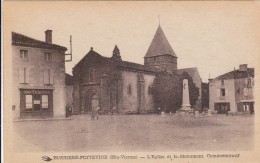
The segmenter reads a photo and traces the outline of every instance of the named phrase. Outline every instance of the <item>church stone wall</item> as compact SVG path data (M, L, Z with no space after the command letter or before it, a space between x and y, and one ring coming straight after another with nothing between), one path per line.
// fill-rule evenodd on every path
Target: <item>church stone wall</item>
M123 112L134 111L132 112L137 112L138 110L138 98L137 91L138 77L136 72L126 71L122 71L122 83L123 97L122 99L123 103L122 108L123 106ZM129 93L129 85L131 88L131 93Z
M95 94L98 96L98 100L100 107L106 111L110 110L110 101L109 96L111 91L109 90L111 87L110 83L113 79L115 74L117 72L115 68L109 61L105 60L100 56L94 54L94 52L90 52L87 57L82 60L78 65L74 67L73 71L74 83L74 108L73 113L77 114L78 113L86 113L90 111L91 109L91 94ZM94 71L93 72L93 81L90 81L90 70Z
M145 110L147 111L156 109L154 107L154 105L153 99L152 92L149 92L149 87L151 87L154 81L155 75L151 74L144 74L145 88L144 92L145 90L144 96L145 94Z
M168 55L162 55L158 56L150 57L145 58L144 63L146 65L153 66L163 70L166 69L168 71L172 71L177 69L177 57L175 57Z

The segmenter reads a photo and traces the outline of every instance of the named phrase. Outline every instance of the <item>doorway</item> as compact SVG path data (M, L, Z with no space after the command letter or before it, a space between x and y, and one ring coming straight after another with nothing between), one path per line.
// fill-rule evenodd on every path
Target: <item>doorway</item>
M221 102L219 103L215 103L215 110L216 110L218 114L224 114L227 112L225 111L230 111L230 103L226 102Z
M91 110L93 110L99 105L98 96L95 94L93 94L91 98Z

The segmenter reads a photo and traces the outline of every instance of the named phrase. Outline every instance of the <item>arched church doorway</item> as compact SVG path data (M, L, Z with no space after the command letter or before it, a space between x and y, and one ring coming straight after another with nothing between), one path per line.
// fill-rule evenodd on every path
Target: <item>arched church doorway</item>
M99 104L98 96L94 93L93 95L92 93L91 100L91 110L95 109Z

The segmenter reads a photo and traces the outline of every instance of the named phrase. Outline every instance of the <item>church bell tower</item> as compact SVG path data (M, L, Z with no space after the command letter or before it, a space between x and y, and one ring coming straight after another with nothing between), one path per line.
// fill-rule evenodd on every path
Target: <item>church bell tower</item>
M177 69L177 56L173 50L166 37L160 25L159 26L150 45L144 58L144 64L147 65L156 67L163 70L165 69L169 72L173 71Z

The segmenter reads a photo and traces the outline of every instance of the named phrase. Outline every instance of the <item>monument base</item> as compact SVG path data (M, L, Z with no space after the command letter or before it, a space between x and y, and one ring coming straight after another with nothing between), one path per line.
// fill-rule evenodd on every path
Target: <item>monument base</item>
M179 109L179 115L189 115L191 113L192 109L191 110L190 105L182 105L182 108Z

